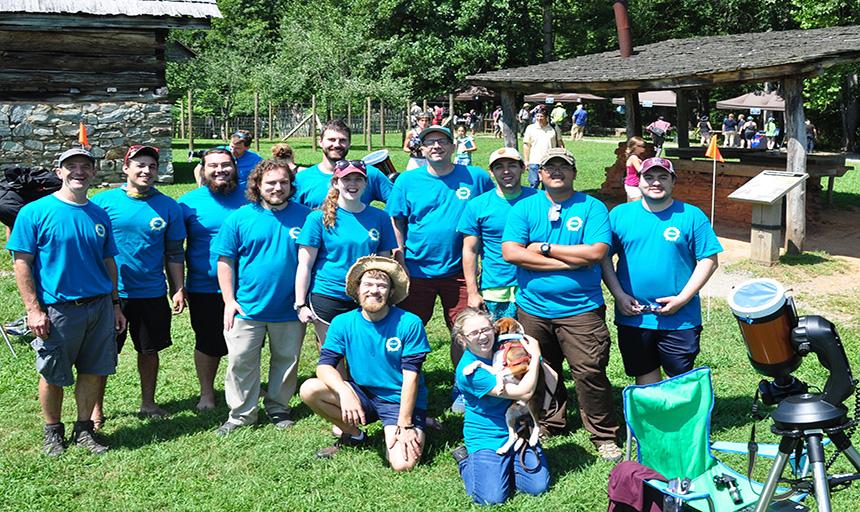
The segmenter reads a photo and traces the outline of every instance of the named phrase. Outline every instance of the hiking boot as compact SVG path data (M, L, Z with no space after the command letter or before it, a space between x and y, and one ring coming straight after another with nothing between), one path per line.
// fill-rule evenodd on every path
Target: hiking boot
M103 444L96 436L94 429L94 423L91 419L86 421L75 421L71 441L75 444L88 449L93 454L100 455L107 451L109 447Z
M342 448L345 447L358 447L363 446L369 443L369 437L362 431L362 439L355 439L349 434L345 433L341 435L340 439L330 446L322 449L316 452L316 458L330 458Z
M609 443L603 444L598 446L597 450L600 456L601 460L617 463L622 461L623 455L620 449L613 441Z
M289 414L285 412L268 414L267 415L272 424L279 429L286 429L292 426L294 423Z
M43 451L50 457L56 457L64 453L66 448L64 423L57 423L59 424L45 425L44 430L44 438Z

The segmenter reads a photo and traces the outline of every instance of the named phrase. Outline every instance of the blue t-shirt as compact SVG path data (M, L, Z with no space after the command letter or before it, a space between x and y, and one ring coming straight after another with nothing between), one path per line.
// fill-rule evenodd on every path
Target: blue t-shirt
M485 193L468 202L465 210L458 224L457 230L465 235L481 237L481 264L480 289L515 286L517 284L516 277L516 271L517 267L503 260L501 249L501 243L509 213L515 204L537 193L537 189L522 187L522 193L516 198L508 200L500 196L496 190Z
M123 190L118 188L97 194L92 198L92 202L104 209L110 217L113 235L119 252L115 259L118 270L118 291L121 298L148 298L163 297L167 292L164 269L166 241L180 241L187 237L181 209L175 200L154 189L150 197L143 199L132 198Z
M15 225L6 246L7 250L35 255L33 270L37 296L43 306L112 293L113 283L103 260L117 255L117 249L111 231L110 218L104 210L90 201L83 205L67 203L52 194L22 207L16 219Z
M412 276L420 278L436 278L454 275L462 270L462 237L457 230L457 224L469 200L496 188L488 173L478 167L454 165L454 170L444 176L437 176L428 172L428 167L424 166L402 173L395 183L386 210L393 219L406 218L407 228L405 247L405 257L408 270Z
M185 258L186 258L186 289L192 293L220 293L220 288L217 277L217 254L210 252L211 245L226 218L237 209L248 203L241 186L227 195L214 193L205 187L200 187L181 196L177 201L182 210L187 234Z
M298 236L310 210L302 205L292 201L282 210L274 211L266 209L255 203L239 209L227 217L212 246L212 253L235 260L234 292L235 297L245 314L236 316L254 321L271 322L298 321L297 314L293 307L295 302L295 279L298 260Z
M528 245L532 242L546 242L552 245L573 245L602 243L611 244L611 236L607 209L601 201L580 192L575 192L573 196L561 204L559 220L550 223L548 213L552 203L544 193L536 194L516 204L511 210L502 241L510 241ZM544 318L558 318L567 317L593 310L604 304L601 283L601 271L599 263L591 266L565 271L533 271L521 267L517 268L518 291L516 297L517 305L530 314Z
M737 126L738 124L736 120L732 119L725 118L723 122L723 127L724 131L735 131L737 130Z
M345 356L353 382L369 390L382 400L391 403L400 403L403 380L401 361L404 356L430 353L431 349L422 322L417 316L396 307L391 307L388 315L379 322L370 322L362 316L360 308L337 316L331 321L323 348ZM419 374L419 382L415 408L426 410L428 393L424 382L423 375Z
M362 212L353 213L338 207L336 225L330 230L324 227L322 210L313 211L308 217L298 239L298 244L317 248L319 249L312 271L311 292L345 300L352 300L345 292L346 276L350 268L359 257L376 254L381 251L390 251L398 246L390 218L383 210L367 205Z
M668 208L660 212L651 212L645 209L639 201L619 205L613 209L609 216L612 232L612 250L620 255L616 272L623 290L643 304L651 303L657 298L677 295L688 282L698 261L721 252L722 248L704 213L697 207L675 200ZM667 330L689 329L701 325L701 310L699 294L673 315L659 315L652 313L630 316L621 315L616 308L615 320L618 324L648 329Z
M252 151L247 150L240 158L236 159L238 170L239 188L243 190L246 188L248 177L258 163L262 161L264 158Z
M325 173L319 169L319 163L297 173L295 181L296 191L295 200L311 208L321 207L329 191L332 174ZM367 173L367 187L362 195L361 200L364 204L369 204L375 200L384 202L388 201L392 185L391 181L376 167L367 165L366 169Z
M466 401L463 434L468 453L474 453L482 449L497 450L508 440L509 435L504 414L513 401L488 394L496 385L496 376L485 369L479 368L469 376L463 375L463 368L476 361L480 361L491 366L492 360L478 357L469 350L465 350L455 372L457 386L464 396Z
M466 149L476 146L475 145L474 137L469 136L461 138L457 138L455 142L457 146L457 153L455 154L454 163L468 166L472 164L471 152L460 152L461 146L465 146Z
M585 125L588 114L584 109L576 109L573 115L573 119L576 125L583 126Z

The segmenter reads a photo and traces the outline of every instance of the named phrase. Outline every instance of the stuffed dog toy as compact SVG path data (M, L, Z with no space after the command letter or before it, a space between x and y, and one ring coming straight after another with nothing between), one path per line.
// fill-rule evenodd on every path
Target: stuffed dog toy
M492 367L477 360L463 369L464 375L469 375L479 368L483 368L496 376L498 387L507 382L518 383L522 377L528 370L531 357L522 344L525 334L522 325L514 319L509 317L502 317L494 323L494 330L498 341L502 343L499 349L494 353ZM523 440L518 437L516 430L516 423L521 416L530 415L534 425L528 440L529 445L533 447L537 444L539 435L538 420L542 399L538 399L539 393L535 392L529 401L514 400L505 413L505 418L509 433L509 439L502 447L497 450L497 454L503 454L509 451L512 446L517 451L522 445ZM542 390L543 384L543 376L539 374L537 388Z

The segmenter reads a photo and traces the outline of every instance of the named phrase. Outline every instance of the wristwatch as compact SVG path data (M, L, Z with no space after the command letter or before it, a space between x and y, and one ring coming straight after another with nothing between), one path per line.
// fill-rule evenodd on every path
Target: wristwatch
M542 243L540 246L540 250L543 255L545 256L549 256L550 248L551 250L551 245L548 243Z
M295 311L299 311L302 308L307 306L307 304L302 304L294 303L294 309Z

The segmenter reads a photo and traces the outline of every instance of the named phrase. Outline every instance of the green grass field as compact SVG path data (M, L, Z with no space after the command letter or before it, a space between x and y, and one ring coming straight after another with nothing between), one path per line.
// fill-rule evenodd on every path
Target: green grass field
M186 312L173 320L173 346L163 352L156 400L173 415L167 420L138 419L139 392L134 351L127 348L120 356L116 377L110 377L105 401L107 421L102 434L113 450L98 458L73 447L60 458L50 460L41 454L42 422L36 391L37 377L27 339L11 338L19 357L15 359L4 345L0 352L0 510L100 510L151 511L155 510L430 511L478 509L464 493L450 450L462 443L462 417L448 412L453 376L448 354L448 335L438 310L427 329L433 351L423 369L430 394L429 412L445 423L445 431L429 433L423 462L410 474L393 474L382 457L382 433L378 424L369 428L374 449L341 452L333 460L316 460L313 452L333 442L329 427L295 397L293 401L295 426L282 432L269 425L245 428L224 439L211 434L228 417L223 398L223 362L216 384L218 408L202 413L195 411L198 388L192 359L194 339ZM717 400L713 415L712 440L747 441L752 423L749 411L759 377L748 363L739 328L723 300L713 300L710 320L704 326L699 364L712 367ZM606 478L613 465L599 461L575 410L569 411L571 433L545 442L552 478L551 490L541 497L517 496L496 510L557 510L589 512L607 509ZM603 180L603 168L614 162L614 144L586 140L572 145L580 171L577 188L585 191L597 189ZM0 319L20 318L24 310L16 290L9 254L0 253ZM632 382L624 373L618 348L614 346L608 375L614 386L616 408L621 415L621 389ZM174 198L191 189L189 165L176 158L176 184L159 187ZM823 387L827 374L815 357L808 357L796 375L811 384ZM301 381L313 375L317 352L310 328L304 346L299 374ZM849 357L855 362L860 345L854 321L838 325ZM860 496L856 487L833 495L833 510L853 510ZM320 161L307 139L293 141L298 163L308 165ZM847 180L837 180L837 189L847 208L858 205L855 186ZM479 137L475 163L481 165L500 141ZM400 138L389 135L389 145L396 167L404 168L407 154L396 150ZM767 419L758 426L758 440L774 442ZM833 301L847 308L845 294L817 298L816 307ZM63 420L68 424L74 419L74 400L68 391ZM738 471L746 467L745 458L738 456L723 458ZM840 456L830 473L850 471L848 461ZM771 465L764 459L757 465L756 476L762 480ZM184 146L178 141L173 155L184 156ZM350 157L364 156L357 142ZM266 157L271 143L265 143L259 152ZM799 301L800 314L808 311L806 302ZM197 148L210 146L197 140ZM813 498L805 503L814 508Z

